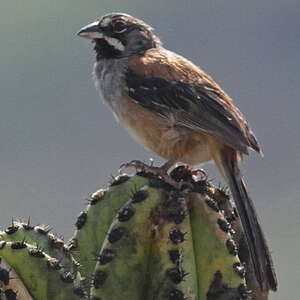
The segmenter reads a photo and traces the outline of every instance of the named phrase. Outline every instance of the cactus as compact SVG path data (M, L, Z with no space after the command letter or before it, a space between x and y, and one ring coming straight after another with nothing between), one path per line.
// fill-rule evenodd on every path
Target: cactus
M0 233L0 299L38 299L64 299L117 300L121 299L140 300L181 300L185 299L196 300L247 299L249 295L255 299L267 299L267 293L260 292L254 279L252 270L248 260L247 249L243 243L243 235L240 223L226 192L213 186L210 182L203 178L197 179L185 168L179 167L171 173L173 180L189 182L182 190L176 189L151 174L140 172L133 176L123 175L115 178L107 189L99 190L90 196L89 204L79 215L75 224L77 229L67 244L61 239L52 234L46 226L31 226L29 222L14 221L6 230Z

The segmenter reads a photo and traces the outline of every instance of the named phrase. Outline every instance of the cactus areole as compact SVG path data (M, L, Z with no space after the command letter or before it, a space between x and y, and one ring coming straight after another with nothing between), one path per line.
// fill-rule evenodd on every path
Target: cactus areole
M180 178L180 167L172 173L177 182L184 180L183 190L178 190L151 174L140 172L133 176L123 175L113 179L108 188L99 190L91 195L87 207L79 214L75 223L76 231L68 243L51 233L47 226L33 226L29 222L14 221L7 229L0 232L0 281L0 299L53 300L59 299L126 300L224 300L253 299L264 300L268 298L268 292L261 292L253 274L239 219L227 195L223 190L216 188L204 178L195 178L187 173L185 168L184 177ZM12 272L18 276L19 281L13 279Z

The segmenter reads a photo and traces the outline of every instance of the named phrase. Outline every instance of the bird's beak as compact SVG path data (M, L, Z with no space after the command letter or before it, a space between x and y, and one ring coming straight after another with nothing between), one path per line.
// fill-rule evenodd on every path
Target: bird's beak
M84 27L78 32L77 33L78 36L83 37L89 39L98 39L103 38L103 33L101 33L101 31L99 27L99 21L96 21Z

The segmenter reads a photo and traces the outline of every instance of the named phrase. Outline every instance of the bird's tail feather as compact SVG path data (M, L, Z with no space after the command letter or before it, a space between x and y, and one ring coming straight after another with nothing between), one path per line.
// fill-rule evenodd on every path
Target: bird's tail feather
M258 282L262 290L267 290L271 289L275 291L277 288L277 281L271 255L267 245L267 243L260 225L258 217L253 203L247 191L246 186L240 172L238 164L237 153L231 149L227 148L221 152L220 162L225 176L227 180L236 206L243 228L245 237L248 247L255 274Z

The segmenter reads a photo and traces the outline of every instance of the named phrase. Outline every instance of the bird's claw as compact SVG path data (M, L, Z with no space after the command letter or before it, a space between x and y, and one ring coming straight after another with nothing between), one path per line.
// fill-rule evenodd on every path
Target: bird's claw
M188 189L193 189L193 184L190 182L185 180L177 181L171 177L163 167L155 167L152 165L150 166L138 160L132 160L131 162L127 163L123 163L119 168L119 173L121 173L127 168L134 168L137 170L142 170L142 171L151 173L158 176L159 177L165 182L174 187L174 188L182 191ZM199 176L200 172L202 175L206 174L202 169L199 169L192 171L194 173L190 173L194 176Z
M136 170L140 170L147 171L154 167L149 166L146 164L138 160L133 160L129 162L121 164L121 165L118 170L119 173L122 173L124 169L129 168L135 168Z
M197 169L191 170L191 175L196 179L203 180L207 180L208 176L204 169L201 168Z

